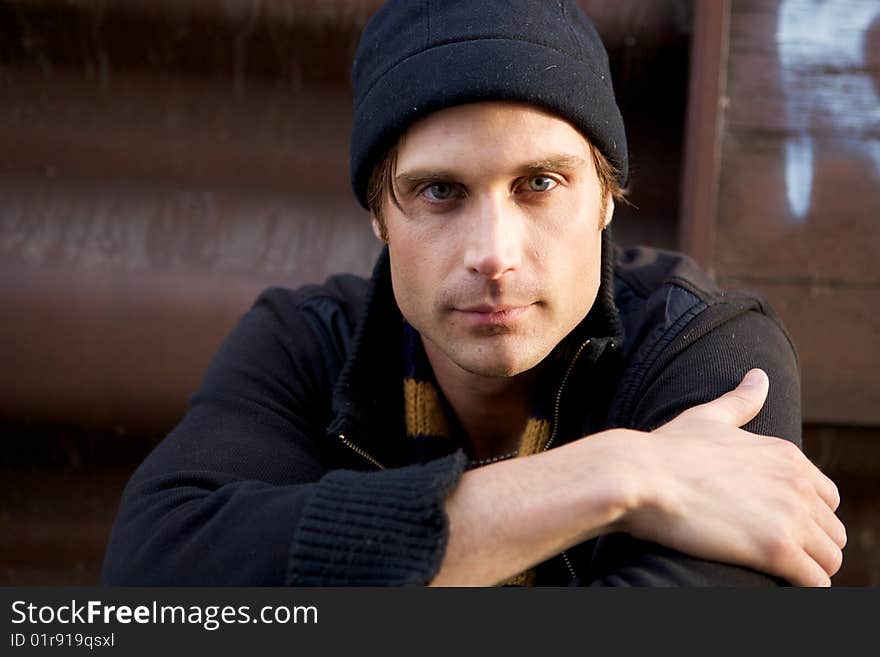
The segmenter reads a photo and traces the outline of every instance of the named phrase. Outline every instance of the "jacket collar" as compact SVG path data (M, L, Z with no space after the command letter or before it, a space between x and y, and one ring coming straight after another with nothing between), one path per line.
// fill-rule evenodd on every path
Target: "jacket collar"
M363 309L349 349L349 356L334 387L332 402L333 419L327 431L336 437L341 433L388 468L400 464L402 441L405 433L402 406L403 365L402 354L403 319L394 298L391 282L389 253L387 246L381 252L373 271L367 290Z

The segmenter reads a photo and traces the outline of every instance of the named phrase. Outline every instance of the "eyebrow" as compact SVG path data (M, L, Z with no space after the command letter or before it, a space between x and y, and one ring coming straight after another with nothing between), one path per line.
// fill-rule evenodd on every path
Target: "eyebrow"
M535 162L526 165L521 169L526 172L538 172L548 170L552 170L571 171L586 165L586 160L582 157L571 155L557 155Z
M440 181L451 180L456 177L453 172L446 170L439 170L420 169L410 172L405 172L397 175L394 180L397 184L404 183L413 184L430 181Z
M567 155L552 155L541 160L521 165L515 169L521 175L526 174L539 173L543 171L572 171L586 165L586 160L581 156ZM459 179L460 175L451 170L445 169L418 169L398 174L395 178L395 183L414 184L430 181L449 181Z

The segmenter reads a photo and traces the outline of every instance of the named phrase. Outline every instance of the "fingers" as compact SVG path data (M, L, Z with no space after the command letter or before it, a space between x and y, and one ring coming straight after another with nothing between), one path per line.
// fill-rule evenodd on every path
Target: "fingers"
M740 427L747 423L759 413L766 399L769 388L769 381L766 373L759 369L751 369L736 388L710 402L692 408L682 413L679 417L686 416L691 419L697 419L721 422L730 426Z
M772 565L794 584L804 586L829 586L831 577L839 571L843 560L842 550L846 543L846 530L826 500L820 496L808 478L800 477L794 480L789 490L795 493L797 501L791 505L792 510L799 508L803 511L790 514L794 523L786 529L781 528L767 546Z
M822 566L818 563L806 552L801 551L796 556L789 558L788 565L793 573L790 575L782 575L787 579L795 586L810 587L830 587L831 583L830 576Z
M827 507L823 505L818 505L813 514L813 519L815 523L834 545L841 551L845 546L847 541L847 536L845 527L838 517Z
M797 494L801 504L805 504L809 510L809 517L803 518L800 523L801 529L798 533L802 538L803 550L824 572L828 578L837 573L841 566L843 558L842 550L846 543L846 529L835 513L840 503L839 492L834 482L821 472L796 446L786 442L778 443L789 457L789 465L794 465L796 474L789 480L790 488ZM815 568L805 563L807 580L816 578ZM805 585L825 585L824 578L817 583ZM785 466L780 463L780 469Z
M824 529L817 524L814 524L812 534L807 540L805 548L807 552L825 572L829 578L837 573L841 566L843 558L841 548L829 535Z
M801 494L805 495L814 491L831 511L836 511L840 503L840 495L836 484L815 465L801 450L797 445L781 438L765 437L763 447L773 451L777 460L777 472L781 474L788 471L791 485L809 483L799 487Z
M817 467L813 466L815 473L815 484L816 490L819 495L827 505L831 511L836 511L840 503L840 496L839 491L835 483L823 473Z
M786 577L794 584L801 586L830 586L830 578L838 572L842 564L843 558L842 549L843 545L833 538L826 529L818 523L810 523L803 538L803 547L796 546L780 551L779 556L785 556L783 567L791 568L791 575Z

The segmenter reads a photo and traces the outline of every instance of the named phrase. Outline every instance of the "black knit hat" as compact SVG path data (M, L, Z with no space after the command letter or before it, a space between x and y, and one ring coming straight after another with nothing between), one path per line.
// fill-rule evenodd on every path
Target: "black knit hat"
M384 5L364 29L353 66L354 119L351 143L351 179L356 198L366 208L368 178L379 159L413 121L435 111L464 103L494 100L522 101L543 107L564 118L581 131L620 172L621 186L627 180L627 150L623 122L615 100L606 51L593 25L573 0L392 0Z

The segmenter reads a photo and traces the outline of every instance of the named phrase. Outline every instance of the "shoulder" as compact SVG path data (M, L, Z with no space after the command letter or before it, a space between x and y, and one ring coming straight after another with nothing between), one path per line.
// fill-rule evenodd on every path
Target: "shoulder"
M335 321L343 321L352 330L363 309L363 305L369 283L366 279L350 274L339 274L329 278L322 284L309 284L294 289L285 287L276 286L268 288L261 293L253 305L251 312L256 311L270 315L283 324L298 320L304 316L310 316L319 322L331 324Z
M616 282L618 291L626 290L632 294L643 298L651 295L663 286L678 286L700 296L714 296L720 294L720 290L711 278L689 257L682 253L643 246L614 246L614 266Z
M322 284L308 284L295 289L275 286L268 288L261 293L243 319L242 323L255 325L263 334L273 334L276 339L297 352L314 350L315 342L324 358L331 354L334 360L344 357L362 312L369 282L365 279L351 274L341 274L330 277Z
M269 386L278 390L323 390L332 384L345 362L363 303L368 283L365 279L347 274L332 276L322 284L305 285L298 288L271 287L264 290L226 338L209 366L197 397L220 392Z
M770 323L787 336L785 329L770 305L763 296L753 291L721 289L710 276L685 254L639 246L615 247L615 301L619 310L625 333L624 353L631 355L649 345L654 347L682 336L695 340L704 332L718 327L739 316L747 316L758 324Z
M686 407L712 399L734 387L750 367L761 367L771 376L773 393L771 403L789 410L777 411L774 416L787 418L784 427L778 424L765 429L773 435L794 435L799 411L799 370L795 348L786 329L767 301L757 292L722 289L688 257L682 254L640 247L617 249L615 261L615 296L624 328L623 367L616 401L611 416L614 423L652 428L669 419Z
M697 266L695 262L684 254L645 247L634 246L615 249L614 267L615 275L615 301L620 312L626 337L625 350L629 354L640 344L651 339L651 333L667 331L692 318L720 299L724 295L707 274Z

